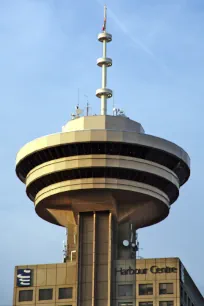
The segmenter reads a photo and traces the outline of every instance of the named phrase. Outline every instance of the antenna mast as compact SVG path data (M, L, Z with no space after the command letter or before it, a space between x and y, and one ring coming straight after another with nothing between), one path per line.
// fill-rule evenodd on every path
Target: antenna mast
M98 40L103 43L103 57L97 59L97 65L102 68L102 88L96 90L96 96L101 99L101 115L107 115L107 99L112 97L112 90L107 88L106 89L107 83L107 67L113 66L112 65L112 59L107 57L106 58L107 48L107 43L112 41L112 35L106 32L107 13L107 9L105 5L104 8L104 21L102 29L103 32L98 35Z
M89 106L88 96L86 95L84 95L87 100L86 107L86 116L89 116L89 112L90 104Z
M80 99L80 91L78 87L77 100L78 105L79 105Z

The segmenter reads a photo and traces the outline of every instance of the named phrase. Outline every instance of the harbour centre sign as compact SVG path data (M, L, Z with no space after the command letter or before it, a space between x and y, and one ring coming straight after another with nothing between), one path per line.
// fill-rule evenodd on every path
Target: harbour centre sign
M126 275L143 274L147 274L149 272L153 274L170 273L175 273L177 272L177 268L173 267L167 267L169 266L164 267L152 266L148 269L147 268L141 269L134 269L130 267L127 269L120 268L118 271L116 268L116 273L120 273L120 275Z

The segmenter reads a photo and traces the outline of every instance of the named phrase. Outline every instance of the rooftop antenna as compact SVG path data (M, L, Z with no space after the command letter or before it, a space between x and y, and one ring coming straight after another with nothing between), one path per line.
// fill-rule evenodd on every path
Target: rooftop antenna
M83 110L79 108L79 105L76 105L75 110L76 116L78 119L83 112Z
M77 101L78 106L80 102L80 91L78 87Z
M113 115L114 117L115 105L114 101L115 103L114 98L114 91L112 94L113 99L113 103L112 108Z
M89 114L90 104L89 106L88 96L86 95L83 96L87 99L86 110L86 116L90 115Z
M83 110L79 108L79 107L78 103L75 107L75 113L72 113L71 116L72 120L75 119L79 118L80 116L83 112Z
M138 233L136 231L136 241L135 242L137 247L137 251L138 253L136 258L138 259L142 259L144 257L140 256L140 250L142 250L144 249L139 247Z
M66 233L65 231L66 237L66 241L63 240L63 262L65 263L67 259L67 227L66 229Z
M96 96L101 99L101 115L107 115L107 99L112 97L112 90L107 88L106 89L107 83L107 67L113 66L112 65L112 59L107 57L106 58L107 48L107 43L112 41L112 35L106 32L107 12L107 8L108 7L104 6L104 21L102 29L102 31L98 36L98 40L103 43L103 55L102 57L97 59L97 65L102 68L102 87L96 90Z

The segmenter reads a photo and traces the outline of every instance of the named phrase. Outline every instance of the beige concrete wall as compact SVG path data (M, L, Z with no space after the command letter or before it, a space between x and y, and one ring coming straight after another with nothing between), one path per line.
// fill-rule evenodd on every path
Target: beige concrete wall
M179 261L177 258L173 259L154 259L138 261L137 265L138 269L140 266L141 268L145 266L148 270L147 274L142 276L143 275L138 275L137 278L137 292L136 296L137 298L137 302L136 306L138 306L140 301L143 301L145 297L145 300L153 301L154 302L154 306L159 306L159 301L172 301L174 302L174 306L180 306L180 298L179 283L180 285L179 278ZM141 296L140 297L138 290L138 284L140 283L153 283L153 300L151 296ZM161 283L173 283L173 294L163 295L159 295L159 284ZM160 273L154 274L150 272L150 268L153 266L157 266L158 268L169 267L174 267L178 270L176 272L168 273Z
M113 262L113 269L114 277L112 277L112 301L110 301L110 306L118 306L118 302L132 302L134 306L139 306L139 302L152 301L154 306L159 306L159 301L173 301L175 306L180 306L180 262L178 258L163 258L159 259L142 259L135 261L134 259L130 260L118 260ZM19 266L15 268L15 279L13 305L16 306L24 305L29 306L70 306L68 305L76 306L76 272L77 274L76 263L70 263L27 266ZM16 277L17 269L25 269L27 268L33 270L33 287L21 288L16 287ZM18 302L19 291L29 289L34 290L33 302ZM53 288L53 300L49 301L38 301L39 290L44 288ZM133 295L129 297L120 297L118 291L118 285L122 285L125 284L133 284ZM59 300L58 298L58 288L73 287L73 299ZM96 271L96 277L99 285L101 281L100 289L102 294L102 289L104 281L107 282L107 272L104 266L100 266ZM159 295L159 283L173 283L173 294ZM139 284L153 284L153 295L139 295ZM130 267L133 269L147 269L145 274L125 274L121 276L120 269L129 269ZM150 269L153 265L162 268L168 267L178 269L168 273L152 273ZM196 295L200 295L199 291L194 297L192 292L189 288L194 288L195 285L192 280L188 284L188 290L184 288L188 294L191 292L191 299L192 301L196 300ZM83 276L83 281L87 280L91 285L92 273L89 268ZM107 286L103 293L107 296ZM97 302L95 306L104 305Z
M129 302L133 302L133 306L139 306L139 302L152 301L154 306L159 306L159 301L173 301L175 306L180 306L180 298L179 283L180 285L179 276L179 260L176 258L169 258L167 259L143 259L137 260L135 266L135 260L117 261L116 266L116 270L120 270L121 268L126 269L132 268L133 269L140 269L142 270L147 269L146 274L121 275L120 272L115 272L117 273L116 280L116 305L120 302L124 301ZM117 290L118 284L133 284L133 289L136 281L135 291L132 297L119 297ZM173 294L163 295L159 295L159 283L173 283ZM153 284L153 295L139 295L139 284ZM177 269L177 272L167 273L159 273L155 274L150 271L152 266L157 266L158 268L173 267Z
M21 305L31 306L37 306L41 305L46 306L54 306L69 305L76 306L76 263L63 263L61 264L34 265L24 266L17 266L15 269L14 295L13 300L13 306ZM25 269L27 268L32 269L32 278L33 280L32 287L17 287L16 281L16 277L17 269ZM33 302L18 302L19 294L19 290L33 290ZM44 301L39 301L38 297L39 295L39 289L45 289L48 288L53 289L53 300ZM59 288L65 288L68 287L73 287L73 299L58 299L58 294Z
M112 285L113 294L112 295L112 299L113 305L118 305L119 302L132 302L134 306L138 306L139 302L148 301L153 301L155 306L159 306L159 301L174 301L174 306L180 306L179 277L179 260L175 258L176 259L160 259L128 260L117 260L114 265L115 267L113 272L116 276L115 281ZM15 275L17 270L21 268L26 268L33 269L33 286L26 289L33 289L34 293L34 297L32 302L18 302L19 291L27 288L17 288L16 285L16 277L15 277L14 298L14 305L28 305L36 306L41 305L45 306L76 305L76 263L63 263L61 264L54 264L30 266L22 266L16 267ZM133 284L133 296L129 297L119 297L118 290L118 285L122 285L125 284ZM140 296L138 292L138 284L153 283L153 296ZM71 287L73 288L73 298L68 300L58 300L58 288ZM53 301L38 301L39 289L52 288L53 290ZM174 293L169 295L159 295L159 283L174 283ZM152 266L156 266L160 268L169 267L173 267L177 268L177 273L162 273L154 274L149 271ZM148 269L146 274L121 275L118 271L121 269L129 269L130 267L133 269ZM104 276L103 268L96 271L97 278L103 285L105 274ZM89 273L85 273L87 278ZM90 270L90 278L92 274ZM106 290L105 289L107 295L107 288Z

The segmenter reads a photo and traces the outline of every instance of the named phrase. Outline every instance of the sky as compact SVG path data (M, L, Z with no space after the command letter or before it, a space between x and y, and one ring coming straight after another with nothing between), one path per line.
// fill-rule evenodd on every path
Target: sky
M45 222L35 215L33 203L26 197L25 187L15 176L15 160L17 151L26 143L38 137L61 131L62 127L69 119L79 99L80 108L85 109L87 95L92 114L100 113L100 102L95 96L95 90L101 86L101 71L96 64L96 59L102 55L101 44L96 40L103 23L103 2L99 0L84 1L54 0L0 0L0 143L1 191L0 212L1 216L0 229L1 234L0 257L0 306L12 306L14 270L15 265L53 263L62 261L62 242L65 236L64 229ZM108 87L114 90L114 105L124 110L127 116L143 125L145 132L175 142L187 151L191 159L191 179L181 188L179 200L172 206L169 217L159 224L139 231L140 255L144 257L180 257L199 289L204 295L204 269L203 218L204 214L203 197L203 163L204 149L203 142L204 122L203 118L204 108L203 104L204 98L204 0L107 0L108 12L107 29L113 36L113 40L108 46L108 56L113 58L113 65L108 71ZM112 113L113 100L108 100L108 112Z

